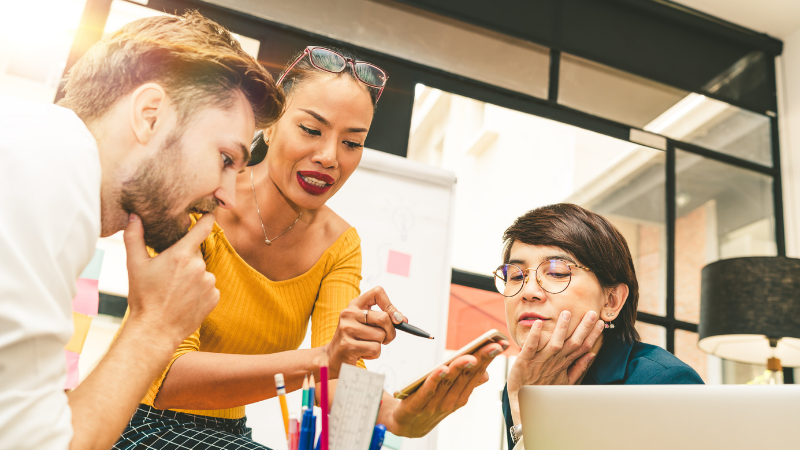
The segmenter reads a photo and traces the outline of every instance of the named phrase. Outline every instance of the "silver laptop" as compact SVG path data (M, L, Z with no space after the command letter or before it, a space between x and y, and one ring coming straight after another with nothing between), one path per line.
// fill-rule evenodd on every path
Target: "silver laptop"
M522 388L519 393L524 447L529 450L629 450L655 450L698 449L752 450L775 448L800 448L800 385L764 386L729 385L706 386L700 385L616 385L612 386L530 386Z

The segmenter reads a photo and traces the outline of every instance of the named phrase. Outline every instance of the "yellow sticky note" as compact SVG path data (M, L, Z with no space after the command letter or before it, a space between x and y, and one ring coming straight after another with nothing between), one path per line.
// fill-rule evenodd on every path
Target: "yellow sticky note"
M73 311L74 332L69 342L64 349L77 353L81 353L92 321L92 317L79 313Z

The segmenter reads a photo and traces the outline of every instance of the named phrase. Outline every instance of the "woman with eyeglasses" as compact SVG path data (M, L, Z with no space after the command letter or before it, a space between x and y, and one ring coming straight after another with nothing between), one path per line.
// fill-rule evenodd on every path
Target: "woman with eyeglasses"
M334 380L343 362L364 367L363 359L377 359L383 345L395 339L394 324L406 320L379 287L360 295L361 265L360 239L355 229L325 204L345 183L358 166L376 106L388 78L386 72L343 51L309 46L277 80L288 98L283 116L254 139L252 165L237 177L236 203L216 212L217 223L201 248L209 272L215 274L220 295L219 305L177 350L169 366L153 383L115 449L229 448L264 449L251 440L243 406L276 396L274 375L282 372L288 392L300 389L305 375L313 372L319 381L319 367L327 362ZM474 388L487 380L486 367L509 343L487 345L473 356L465 356L434 371L419 391L401 402L385 392L377 421L397 436L418 437L425 435L445 417L465 403ZM311 321L312 349L298 351ZM382 310L369 310L375 304Z
M502 404L510 450L522 435L518 394L521 387L529 385L576 384L592 385L613 384L703 384L702 379L693 369L662 348L642 343L635 326L638 297L638 284L632 258L625 239L619 231L603 217L573 204L556 204L535 209L518 218L504 233L503 263L494 273L497 289L504 296L507 324L512 338L522 349L509 373Z

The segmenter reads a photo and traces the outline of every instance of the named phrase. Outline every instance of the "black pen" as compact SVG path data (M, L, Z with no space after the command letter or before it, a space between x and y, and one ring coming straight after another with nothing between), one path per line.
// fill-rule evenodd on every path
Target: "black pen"
M405 322L402 322L398 324L394 324L394 327L398 330L417 336L430 339L434 339L434 337L428 333L420 329Z

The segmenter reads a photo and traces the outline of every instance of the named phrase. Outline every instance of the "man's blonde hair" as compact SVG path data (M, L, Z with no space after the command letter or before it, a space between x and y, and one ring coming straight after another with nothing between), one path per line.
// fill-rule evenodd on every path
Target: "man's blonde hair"
M265 128L278 119L283 109L285 98L269 73L252 57L243 51L240 44L225 28L193 11L180 16L162 16L142 19L129 23L109 37L95 44L70 70L65 88L65 96L58 104L71 109L84 121L96 120L108 111L120 98L146 83L153 82L162 86L179 111L181 123L185 123L187 116L198 108L213 106L226 108L231 106L236 91L241 91L252 106L257 128Z

